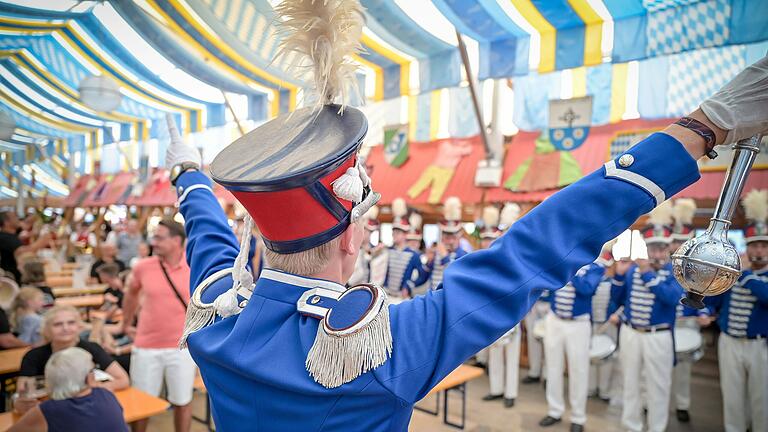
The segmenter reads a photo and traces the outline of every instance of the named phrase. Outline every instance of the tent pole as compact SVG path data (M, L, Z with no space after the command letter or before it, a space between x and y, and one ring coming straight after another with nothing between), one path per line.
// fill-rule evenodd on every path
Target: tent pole
M466 48L462 36L458 30L456 30L456 34L458 42L458 46L468 82L474 109L479 127L480 134L484 147L486 155L486 159L491 159L493 156L488 140L487 131L483 119L475 84L475 81L472 73Z

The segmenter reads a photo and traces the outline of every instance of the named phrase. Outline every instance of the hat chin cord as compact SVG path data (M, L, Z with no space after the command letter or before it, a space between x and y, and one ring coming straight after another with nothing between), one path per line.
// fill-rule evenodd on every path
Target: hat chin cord
M243 296L246 300L250 298L254 285L253 275L247 268L248 261L252 236L253 220L248 213L244 219L244 223L243 232L241 238L240 249L235 261L232 273L233 285L229 290L217 297L213 304L217 314L224 318L240 313L244 306L238 299L238 295Z

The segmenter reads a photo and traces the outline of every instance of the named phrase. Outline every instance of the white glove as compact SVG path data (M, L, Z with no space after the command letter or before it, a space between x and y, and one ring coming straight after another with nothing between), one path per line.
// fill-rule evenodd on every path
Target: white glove
M768 55L741 72L721 89L711 97L703 102L700 107L709 120L721 129L728 131L724 144L732 143L752 136L756 134L768 132Z
M166 152L165 167L169 169L176 165L186 162L191 162L195 163L199 166L201 166L201 157L199 152L194 148L184 143L170 114L166 114L166 120L168 125L169 133L171 140Z

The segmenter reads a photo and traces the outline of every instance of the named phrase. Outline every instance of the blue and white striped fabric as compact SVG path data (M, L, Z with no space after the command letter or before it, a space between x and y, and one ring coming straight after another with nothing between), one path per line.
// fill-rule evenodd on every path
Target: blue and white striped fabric
M611 288L611 278L604 277L599 284L592 299L592 321L596 323L603 323L609 318L608 311L610 302Z
M736 285L729 291L718 296L705 298L705 301L711 314L718 314L718 324L720 328L732 337L743 338L748 337L753 338L757 336L768 337L768 269L762 269L758 271L745 270Z
M667 264L656 272L651 271L641 274L638 267L634 266L624 275L615 275L612 282L611 299L609 314L616 312L620 306L624 306L623 313L626 321L633 326L644 328L662 325L673 326L676 318L676 310L684 291L677 282L671 272L671 263Z
M652 56L674 53L701 48L724 45L729 40L731 7L729 2L718 0L709 0L681 6L662 9L648 15L647 36L648 40L647 55Z
M591 263L580 268L570 282L561 289L554 292L550 303L552 312L562 319L574 319L592 313L592 299L605 271L605 267L597 263Z
M532 73L527 76L514 78L514 101L513 120L515 125L522 130L529 131L541 130L548 126L548 111L549 99L559 99L561 81L559 72L543 74Z
M407 286L407 282L411 279L413 270L421 267L420 254L409 247L402 249L398 249L391 246L388 250L388 264L386 277L384 287L389 294L400 296L400 290Z

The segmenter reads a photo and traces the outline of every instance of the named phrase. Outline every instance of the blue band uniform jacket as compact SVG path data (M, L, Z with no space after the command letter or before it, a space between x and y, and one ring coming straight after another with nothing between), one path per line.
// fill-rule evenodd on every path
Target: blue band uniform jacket
M633 266L623 275L614 275L612 288L610 314L614 313L619 306L623 306L624 321L634 327L645 328L667 325L673 328L676 317L677 306L683 294L683 290L672 274L672 263L668 263L657 272L651 270L641 274L637 266Z
M440 289L440 285L443 281L445 271L448 266L455 261L463 256L468 255L466 251L459 246L455 251L451 252L446 256L442 257L438 256L426 266L430 275L430 288L433 290Z
M421 278L424 271L420 258L420 253L408 247L400 249L391 246L388 250L388 264L386 280L384 286L388 293L399 295L401 289L406 289L410 292L415 286L413 280L417 280ZM417 273L415 278L413 273Z
M554 292L552 296L551 307L552 312L559 318L568 320L588 314L591 315L592 303L592 298L605 272L605 267L597 263L593 263L579 269L571 281L564 287Z
M407 431L414 404L464 361L508 332L525 316L544 289L556 290L564 286L582 266L594 261L606 241L617 236L642 215L698 179L698 166L678 141L658 132L625 153L622 164L616 159L543 202L516 223L490 247L459 258L444 271L443 288L389 307L391 337L393 342L391 357L377 368L335 388L326 388L314 381L305 368L305 361L315 338L320 320L298 312L297 304L307 290L320 289L332 292L345 289L337 284L264 269L242 313L217 321L189 335L189 350L198 365L211 398L214 421L219 431ZM177 187L188 234L187 255L190 263L193 288L206 278L233 265L239 246L210 188L210 181L203 173L187 172L178 177ZM207 303L232 286L231 275L213 282L202 296Z
M730 290L720 295L706 298L705 302L712 315L718 314L717 322L720 329L735 338L755 338L759 337L768 338L768 267L759 271L745 270L734 287Z

